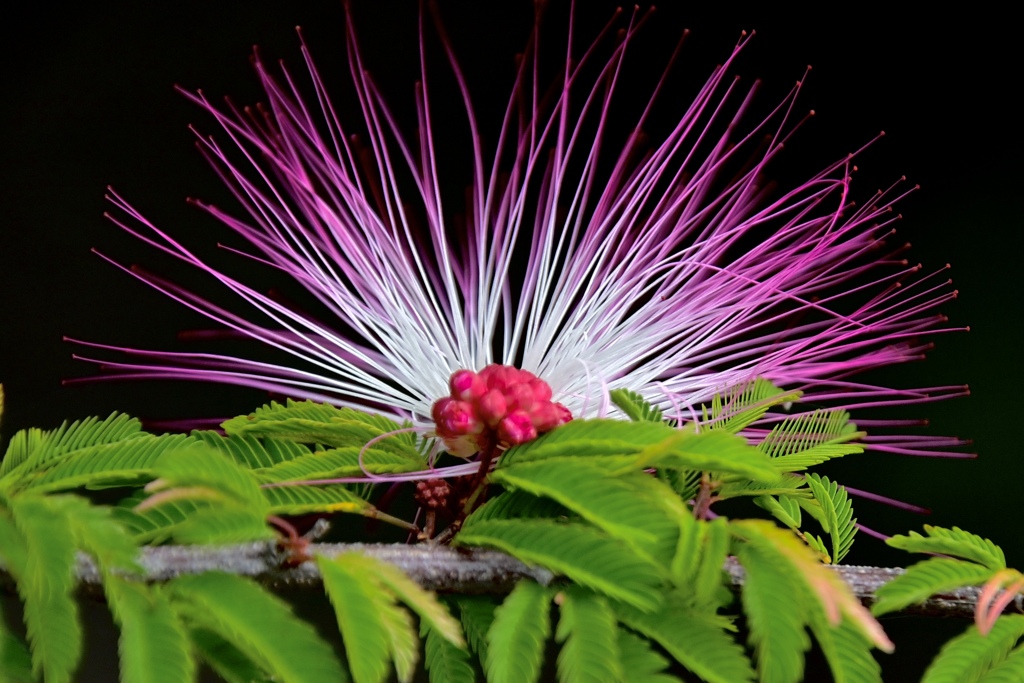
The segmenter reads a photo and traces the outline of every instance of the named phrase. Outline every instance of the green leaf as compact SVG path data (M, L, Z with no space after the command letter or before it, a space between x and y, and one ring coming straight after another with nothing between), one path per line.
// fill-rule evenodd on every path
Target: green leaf
M755 504L769 512L777 519L788 527L795 530L799 529L801 525L802 517L799 504L793 498L786 496L781 497L777 499L773 496L769 495L762 495L757 497L753 501Z
M456 538L457 543L463 545L482 545L497 548L528 564L540 565L607 596L636 606L641 609L654 609L660 601L660 574L656 565L634 552L623 543L587 526L580 524L562 524L545 520L493 520L478 522L463 530Z
M191 683L195 679L196 665L188 638L167 597L156 587L151 587L114 575L105 577L104 590L120 631L119 643L121 683Z
M357 554L344 554L332 559L318 556L316 560L322 576L325 590L335 610L338 625L341 632L352 675L355 683L381 683L389 673L391 651L388 625L381 612L393 603L393 598L379 588L372 576L365 573L365 565Z
M248 579L210 570L200 575L179 576L166 584L166 589L177 611L194 627L208 629L219 635L284 683L333 683L346 680L344 672L328 645L319 638L312 626L294 616L289 606Z
M140 421L120 413L114 412L105 419L92 417L70 423L64 422L57 430L47 431L32 429L19 432L12 438L0 469L0 479L17 469L23 473L31 471L59 456L78 450L128 439L142 434Z
M704 424L714 430L722 430L736 434L763 416L771 407L796 400L800 397L801 393L797 391L785 391L763 378L756 378L751 382L738 386L726 396L716 394L713 398L710 410L704 408Z
M578 586L567 586L555 598L560 607L560 617L556 632L556 640L563 644L557 658L558 675L560 683L603 683L624 680L624 672L619 659L617 635L618 631L615 615L604 598Z
M821 610L832 624L838 625L844 616L848 618L880 649L891 652L894 647L882 628L834 571L819 562L813 550L790 530L781 528L766 520L733 520L728 523L732 533L738 540L755 546L778 565L783 567L801 583L801 592L808 597L808 608Z
M350 446L361 447L373 439L389 435L375 442L374 447L411 458L420 458L413 435L409 433L390 434L401 429L400 425L384 416L366 413L348 408L338 408L330 404L288 400L284 406L274 402L258 409L253 413L227 420L221 426L229 436L271 437L340 448Z
M730 593L724 589L724 564L730 547L730 535L727 520L721 517L707 522L701 522L702 532L699 559L691 590L694 603L699 606L710 607L720 607L730 598Z
M579 518L566 508L549 498L538 497L521 490L505 491L489 500L467 517L463 524L463 529L473 526L475 523L490 520L513 519L534 519L538 518L557 519L565 521Z
M136 543L143 544L157 545L173 537L175 527L214 505L210 500L182 499L164 502L159 505L138 511L134 508L148 496L141 489L134 494L119 502L118 506L112 509L112 517L131 534Z
M822 509L824 520L823 528L830 535L832 543L831 559L833 564L839 564L851 548L857 529L851 502L845 488L828 479L812 473L805 477L809 488Z
M32 665L31 656L25 643L5 629L7 625L3 624L3 615L0 613L0 680L10 683L34 683L35 679L32 673Z
M155 466L163 457L184 452L207 452L187 437L180 435L155 436L146 434L139 434L130 438L112 443L95 445L52 457L29 474L22 474L18 487L39 492L49 492L84 487L97 488L139 485L155 478Z
M410 683L414 677L419 660L419 640L411 613L400 605L391 600L383 604L380 614L387 630L389 649L399 683Z
M470 662L470 655L465 649L456 646L428 626L424 625L423 629L425 636L425 666L431 683L474 683L476 679L476 673Z
M265 515L265 500L256 480L250 471L216 450L198 446L196 448L169 453L160 459L156 464L155 470L165 488L181 487L186 488L207 488L221 493L225 498L250 507L261 515Z
M678 429L676 435L662 446L661 457L655 458L651 465L687 470L713 471L732 474L762 482L777 482L780 477L770 458L748 444L746 440L725 430L710 430L696 434Z
M213 631L205 628L192 628L189 633L191 642L206 664L228 683L276 683L266 671L234 645Z
M314 480L365 476L367 472L375 474L386 474L418 471L426 468L427 464L418 454L408 455L374 447L366 449L360 446L346 446L329 450L310 453L262 470L257 471L259 478L263 483ZM363 459L360 464L360 453Z
M709 683L737 683L754 681L755 674L743 650L725 630L727 623L723 619L692 611L680 600L665 596L658 610L650 613L643 613L621 605L616 607L620 620L631 628L660 644L674 659L687 669Z
M1020 683L1024 678L1024 646L1018 646L1002 661L997 663L979 679L981 683Z
M439 635L458 647L464 647L465 643L459 623L448 611L433 592L425 590L412 580L396 566L358 553L346 557L347 562L353 569L358 568L372 576L398 599L413 609L423 622Z
M488 646L485 664L488 683L529 683L538 679L544 656L545 643L550 635L550 591L530 580L520 580L502 604L495 611L495 617L487 637Z
M476 653L481 663L485 662L487 658L487 635L495 618L494 614L498 604L492 596L481 596L459 595L452 598L458 608L460 620L471 651Z
M506 466L520 462L539 460L560 456L590 457L636 455L649 446L656 445L677 434L677 430L664 423L646 422L631 422L609 419L578 419L565 424L527 443L509 449L501 458L500 464Z
M831 459L864 451L863 445L846 443L863 435L852 427L847 411L827 409L820 409L812 412L792 416L777 424L758 445L758 449L772 457L779 471L786 472L801 471Z
M66 501L66 518L76 538L76 545L94 558L99 568L105 575L116 571L142 573L142 568L138 563L139 549L129 534L116 520L110 507L92 505L84 499L69 496L63 497Z
M873 614L880 615L890 612L900 610L910 605L922 602L932 595L964 586L981 585L991 578L993 571L980 565L950 558L930 558L907 568L904 574L893 579L876 590L876 601L871 610Z
M274 531L266 524L265 517L257 510L241 504L225 502L220 504L197 508L188 518L168 530L173 540L180 544L230 544L273 539L275 535Z
M801 584L794 582L789 568L777 562L777 558L750 544L740 544L738 557L747 574L741 597L750 632L749 641L754 647L760 680L781 683L789 681L796 683L802 679L804 667L804 655L811 644L805 629L807 618L806 598L801 594Z
M831 669L835 683L882 683L881 667L873 655L871 643L849 619L843 619L837 627L829 624L823 612L815 609L810 622L811 629Z
M524 490L534 495L550 497L615 538L622 540L641 553L651 555L659 544L675 545L678 526L666 513L667 501L678 502L678 498L670 488L641 472L630 472L630 477L613 477L603 468L579 458L562 457L539 461L521 463L495 471L490 476L490 480L505 486Z
M927 538L913 531L906 536L895 536L885 541L891 546L911 552L936 553L958 557L975 562L995 571L1006 568L1005 557L1002 550L991 541L955 527L951 529L928 525L923 525Z
M253 470L267 468L307 455L311 452L308 446L291 441L271 438L258 439L254 437L242 436L227 437L215 431L195 430L190 434L195 440L217 450L233 459L237 463Z
M982 636L973 624L966 632L946 643L926 671L922 679L922 683L974 683L980 679L982 675L994 665L1005 660L1010 651L1024 634L1024 615L1004 615L997 619L992 629L986 636Z
M609 398L631 421L663 422L663 417L662 411L648 402L638 393L622 388L609 390Z
M299 486L265 486L261 490L268 506L268 514L290 516L317 513L347 512L361 514L369 514L375 508L345 485L332 485L310 486L303 485Z
M25 542L24 567L16 576L18 592L24 604L24 618L31 647L33 675L42 675L48 683L64 683L70 681L82 653L82 633L72 592L75 584L75 537L66 515L67 497L45 497L33 495L19 495L10 500L10 510L18 531Z
M669 660L653 649L649 641L620 628L617 633L617 644L622 670L628 673L630 683L679 683L679 679L663 671L670 665Z

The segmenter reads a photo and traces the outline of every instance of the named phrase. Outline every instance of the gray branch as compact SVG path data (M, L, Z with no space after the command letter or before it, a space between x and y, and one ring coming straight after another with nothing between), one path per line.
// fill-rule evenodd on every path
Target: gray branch
M527 577L546 585L556 577L550 572L540 568L532 568L505 554L491 550L454 548L438 545L312 544L309 553L331 557L348 552L359 552L394 565L426 589L449 593L501 594L508 593L518 580ZM289 566L288 557L273 544L264 542L230 546L176 546L146 547L140 560L149 581L165 581L179 575L218 570L251 577L271 588L296 587L319 587L321 579L315 563L305 562L296 566ZM980 591L975 587L965 587L932 597L922 604L909 607L902 613L936 616L971 617ZM834 566L835 570L863 603L871 604L879 587L903 573L904 569L860 566ZM79 576L86 592L99 593L100 576L91 558L82 554L79 559ZM744 569L731 559L725 566L736 591L744 582ZM1024 612L1024 597L1017 595L1007 610L1020 613Z

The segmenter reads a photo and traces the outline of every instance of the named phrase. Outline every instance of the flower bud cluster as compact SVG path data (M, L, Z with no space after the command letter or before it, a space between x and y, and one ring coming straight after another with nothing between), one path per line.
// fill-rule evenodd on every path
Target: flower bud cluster
M551 401L552 391L549 385L531 372L504 365L492 364L482 369L479 373L463 369L452 374L449 382L450 396L439 399L433 404L432 413L437 435L442 438L451 454L468 457L492 444L517 445L533 440L539 435L571 420L573 416L563 404Z

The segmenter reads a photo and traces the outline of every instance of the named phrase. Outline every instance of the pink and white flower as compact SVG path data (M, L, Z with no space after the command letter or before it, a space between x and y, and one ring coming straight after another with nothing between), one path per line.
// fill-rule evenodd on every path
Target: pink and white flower
M457 453L470 454L492 402L508 396L457 395L453 375L494 365L519 367L545 385L537 395L577 418L608 412L607 390L624 387L684 419L695 405L759 377L804 393L804 400L853 409L933 400L966 393L962 385L900 390L855 380L862 371L921 358L927 347L920 335L950 330L936 308L957 296L942 271L927 273L889 246L896 202L910 190L903 181L857 205L852 198L853 153L789 190L773 191L765 182L769 167L800 122L794 114L800 83L764 119L748 122L754 89L733 78L729 69L750 36L743 36L723 65L716 67L664 137L649 144L641 133L656 92L623 144L609 144L609 118L626 75L623 61L644 19L636 13L615 41L613 23L583 53L563 55L562 78L548 94L538 79L537 33L520 62L501 122L477 120L470 91L444 35L445 57L460 89L473 179L465 197L447 195L438 171L437 107L431 98L427 49L421 46L421 82L414 88L418 128L404 133L365 67L351 24L345 42L358 111L337 109L304 46L309 85L285 71L276 77L258 56L254 63L267 100L255 109L215 104L202 92L187 95L220 124L221 139L198 135L199 145L240 202L240 213L195 202L252 245L248 257L289 275L317 299L330 318L303 313L214 268L112 191L113 221L142 240L206 273L237 296L240 308L231 310L154 275L131 269L135 276L229 330L290 354L289 362L273 363L214 353L165 352L86 344L130 355L129 361L98 361L115 376L196 380L250 386L289 396L377 410L436 431ZM957 439L887 436L866 443L868 447L909 454L949 454ZM520 416L517 429L513 442L530 432Z

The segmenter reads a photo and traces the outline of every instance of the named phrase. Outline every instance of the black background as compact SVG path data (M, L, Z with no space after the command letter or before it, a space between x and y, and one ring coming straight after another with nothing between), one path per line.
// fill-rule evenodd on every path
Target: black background
M154 4L113 0L63 7L41 4L2 22L3 105L0 109L0 377L6 392L4 435L24 426L53 427L63 419L120 410L155 418L227 415L248 411L266 398L257 392L205 385L143 383L60 386L61 379L89 374L60 336L154 348L174 348L176 331L203 325L201 320L89 253L93 247L126 263L140 262L158 271L168 263L103 219L105 187L108 183L190 246L214 245L227 231L183 202L187 195L227 203L218 181L194 149L188 123L213 133L214 124L172 88L177 83L248 104L261 98L247 58L254 43L269 61L282 57L297 74L303 71L293 26L301 25L324 76L346 94L340 2L182 2ZM921 407L933 433L971 437L978 461L927 460L868 453L835 469L842 482L930 506L935 513L926 520L865 503L856 507L861 520L890 534L931 522L965 527L988 536L1005 547L1011 565L1024 566L1024 546L1019 539L1021 332L1021 114L1010 104L1021 66L1009 18L972 9L959 14L894 14L886 8L844 5L743 10L726 4L662 4L633 55L637 74L622 89L641 100L682 27L692 31L660 109L684 102L715 65L727 56L741 29L758 31L733 72L766 81L760 101L773 104L813 65L798 106L818 113L796 138L779 173L781 182L796 182L886 130L861 160L856 189L864 196L904 175L923 188L901 203L900 236L914 243L910 256L932 270L949 261L960 298L944 308L955 326L971 325L971 333L940 336L928 361L892 370L884 379L899 386L970 383L972 397ZM514 54L522 48L532 24L532 2L511 3L441 2L440 10L484 121L492 121L509 89ZM414 2L353 3L366 62L401 116L411 113L412 83L418 75ZM581 44L612 14L612 2L579 2ZM850 559L862 563L905 564L905 558L863 538ZM445 93L443 57L436 49L430 56ZM555 2L549 25L564 24L564 5Z

